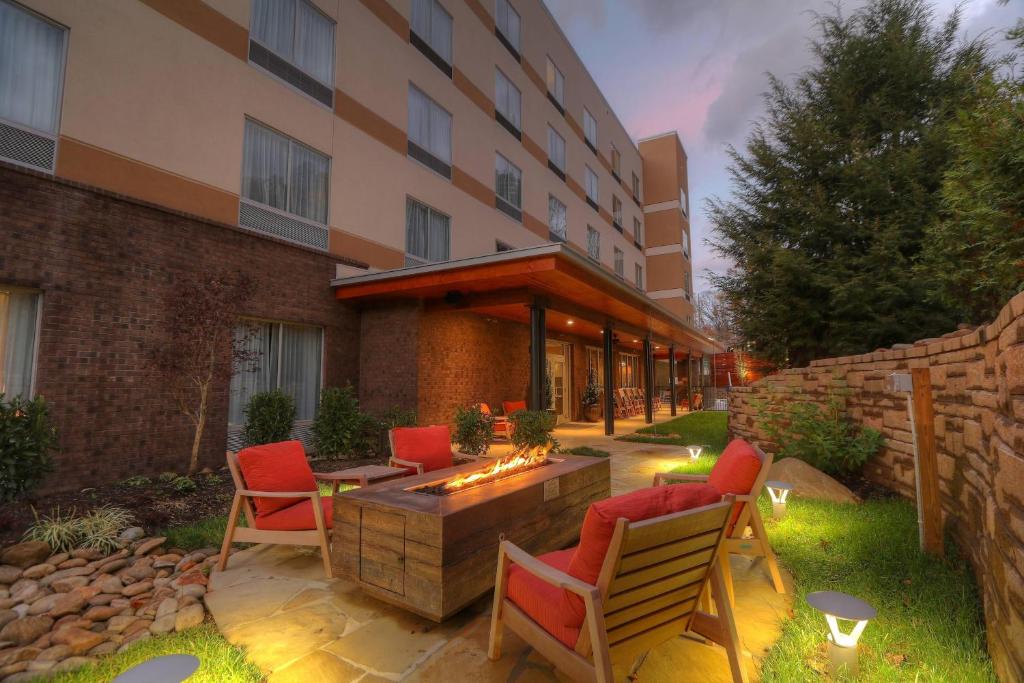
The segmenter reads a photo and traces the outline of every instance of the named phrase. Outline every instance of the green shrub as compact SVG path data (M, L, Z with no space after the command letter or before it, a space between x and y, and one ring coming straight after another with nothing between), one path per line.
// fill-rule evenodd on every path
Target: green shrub
M455 430L452 436L452 442L459 445L459 451L471 455L480 455L486 453L493 438L493 419L482 412L478 404L469 408L457 407L455 417Z
M41 517L33 511L35 515L35 521L25 534L25 540L33 540L46 542L54 552L68 552L77 548L92 548L108 553L120 547L118 535L133 522L133 515L126 510L113 506L106 505L95 509L83 516L78 515L74 508L67 512L62 512L59 507L52 510L49 515Z
M553 450L558 450L558 443L551 434L556 424L557 418L555 414L547 411L539 411L521 410L512 413L509 417L512 432L511 440L515 448L532 447L538 447L550 444Z
M885 440L878 431L858 424L847 418L844 396L830 392L824 404L806 401L763 403L759 405L766 432L770 439L779 445L778 458L793 457L804 461L828 474L847 474L859 471L867 461L881 449Z
M153 482L149 478L141 475L130 477L120 482L121 485L135 488L146 486Z
M69 552L77 547L80 536L80 525L74 509L64 512L58 507L51 510L50 514L42 517L33 509L35 521L24 534L24 540L41 541L47 543L54 553L63 552Z
M187 493L191 493L197 490L197 484L191 478L184 476L179 476L170 482L170 486L176 491L183 494Z
M377 422L372 418L360 412L358 399L353 388L350 384L343 387L331 387L323 389L318 410L311 429L314 449L319 457L330 457L363 453L369 450L378 429Z
M288 439L295 419L295 404L292 397L277 388L270 391L257 393L252 396L245 410L246 422L244 430L246 440L249 445L256 445L279 442Z
M175 472L165 471L158 475L158 480L164 483L168 483L179 477Z
M388 442L387 434L390 429L398 427L411 427L417 425L417 416L415 411L404 409L395 406L385 411L377 421L376 427L378 431L378 450L380 455L386 457L390 456L390 446Z
M57 433L51 423L45 401L41 395L30 401L18 396L5 400L4 394L0 393L0 501L9 502L26 492L34 489L53 468L51 455L57 444Z

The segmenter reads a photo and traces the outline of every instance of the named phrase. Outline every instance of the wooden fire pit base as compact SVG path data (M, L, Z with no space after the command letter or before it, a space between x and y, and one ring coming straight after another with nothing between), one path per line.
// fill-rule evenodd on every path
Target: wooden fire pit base
M506 538L534 555L564 548L576 543L588 505L610 496L610 464L608 459L568 455L552 455L550 464L505 479L444 496L407 491L455 474L480 470L484 465L473 463L426 474L403 478L334 496L332 565L336 575L357 582L367 593L433 620L442 621L494 588L498 543Z

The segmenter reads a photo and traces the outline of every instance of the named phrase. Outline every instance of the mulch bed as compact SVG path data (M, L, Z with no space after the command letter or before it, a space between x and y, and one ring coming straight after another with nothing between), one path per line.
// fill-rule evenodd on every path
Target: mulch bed
M35 520L35 512L44 517L59 507L63 514L73 510L82 514L104 505L113 505L130 511L135 516L135 524L149 531L188 524L212 516L227 515L235 489L226 466L217 471L191 476L196 485L195 492L180 492L170 482L154 477L147 483L135 484L120 482L76 491L30 496L0 507L0 547L20 541L28 528ZM327 472L370 464L386 464L383 458L353 459L318 460L311 463L312 469L318 472Z
M836 475L836 479L852 491L856 496L862 500L881 500L901 497L898 493L875 482L869 480L856 474L848 475Z

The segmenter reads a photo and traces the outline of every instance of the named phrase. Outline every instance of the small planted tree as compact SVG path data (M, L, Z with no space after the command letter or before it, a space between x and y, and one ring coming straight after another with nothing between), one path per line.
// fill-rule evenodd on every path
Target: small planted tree
M193 425L193 440L188 469L189 475L197 471L201 441L208 415L212 391L218 386L225 386L236 372L254 370L259 354L248 349L248 342L252 333L236 335L238 324L237 314L251 297L253 286L252 280L243 274L232 276L202 274L184 278L176 282L163 304L167 314L165 323L148 342L150 362L174 397L180 410Z
M327 387L321 393L321 401L311 429L313 445L318 457L331 457L339 455L365 452L369 447L372 418L361 413L357 396L353 387L349 384L344 387Z
M45 401L40 395L29 401L17 395L8 401L0 392L0 501L9 502L37 486L52 468L51 454L57 444L57 433L51 423Z
M480 455L486 453L493 438L493 418L483 413L478 404L469 408L457 407L455 417L455 430L452 436L452 442L458 445L461 452L471 455Z
M515 449L541 447L551 443L553 450L558 451L559 443L553 437L552 432L556 424L556 415L546 411L540 411L520 410L513 413L509 418L512 428L511 440Z
M296 409L294 399L279 389L257 393L251 397L245 410L246 422L244 430L246 441L250 446L277 442L286 440L290 434L295 418Z

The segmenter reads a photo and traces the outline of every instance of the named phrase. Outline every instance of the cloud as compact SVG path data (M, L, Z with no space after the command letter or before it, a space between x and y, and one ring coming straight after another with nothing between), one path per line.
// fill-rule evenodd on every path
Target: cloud
M600 29L605 27L607 22L607 11L606 0L544 0L546 4L563 30L567 30L571 27L582 24L594 29Z

